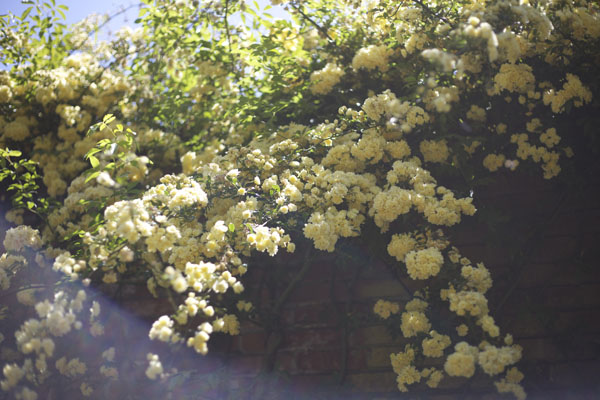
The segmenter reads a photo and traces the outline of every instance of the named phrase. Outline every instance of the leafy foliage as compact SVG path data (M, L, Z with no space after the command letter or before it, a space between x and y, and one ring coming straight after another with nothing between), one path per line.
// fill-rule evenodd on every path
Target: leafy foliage
M333 272L351 270L350 291L372 264L384 263L409 294L375 303L375 315L356 312L351 300L342 305L331 295L346 342L350 330L383 318L393 334L406 342L391 358L401 392L413 384L435 388L444 377L486 377L500 392L525 397L517 367L522 348L495 324L486 296L493 279L483 264L465 257L452 244L452 227L474 214L478 190L522 170L577 186L598 170L580 171L598 155L597 136L600 51L599 8L594 2L429 0L403 1L298 0L270 2L287 18L272 18L269 6L241 1L142 1L135 29L124 28L107 42L92 38L103 22L92 17L70 27L61 22L67 7L36 0L21 16L0 16L0 146L0 187L12 196L3 217L16 226L6 231L0 267L0 289L31 308L13 314L2 335L16 351L13 361L6 360L2 390L31 400L48 387L53 396L108 396L100 388L105 380L128 397L172 395L188 384L208 392L223 384L216 376L201 375L187 350L206 355L211 336L240 333L240 320L263 327L268 337L264 369L270 371L281 340L284 306L317 258L333 252L338 259ZM111 316L100 316L100 297L122 306L143 294L159 302L152 316L144 306L134 311L154 320L148 336L166 345L156 354L136 354L117 365L114 348L85 350L68 343L81 330L82 341L110 335ZM484 203L478 216L501 241L508 217ZM136 394L120 384L147 378L157 381ZM35 273L50 265L59 277ZM257 386L243 396L263 397ZM166 366L183 363L179 373Z

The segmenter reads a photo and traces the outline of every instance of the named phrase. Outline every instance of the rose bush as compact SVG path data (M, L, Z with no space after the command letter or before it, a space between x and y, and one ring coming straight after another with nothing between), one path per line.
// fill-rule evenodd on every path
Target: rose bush
M12 226L3 233L4 253L0 259L0 296L7 299L0 339L4 339L2 390L22 399L43 398L43 390L67 382L60 390L73 396L103 396L100 387L110 381L115 392L126 373L115 366L120 352L113 346L80 352L68 344L76 337L110 337L97 295L119 302L118 287L134 281L167 305L149 329L149 338L171 344L174 354L184 348L206 355L212 335L240 333L240 319L261 320L282 307L280 303L261 311L245 295L244 276L262 252L276 259L289 252L308 266L318 252L337 252L341 242L361 243L374 253L385 252L399 279L420 281L423 285L406 304L381 300L372 311L398 328L410 344L389 356L401 392L419 383L434 388L447 376L471 378L478 371L489 377L499 392L525 398L517 365L523 349L493 320L486 296L493 278L482 262L462 257L446 230L477 212L472 192L495 177L525 168L550 180L574 172L579 150L594 144L600 55L600 13L596 2L551 0L279 1L289 16L278 20L242 1L146 1L142 2L136 29L121 29L110 42L93 39L101 21L90 18L70 27L60 23L64 7L35 2L22 16L0 16L0 149L3 216ZM136 365L147 377L168 386L183 385L191 373L180 374L152 352Z

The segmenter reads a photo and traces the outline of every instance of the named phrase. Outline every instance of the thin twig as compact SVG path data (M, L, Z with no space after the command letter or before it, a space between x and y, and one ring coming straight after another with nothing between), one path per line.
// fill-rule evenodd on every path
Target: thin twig
M101 24L97 26L89 32L87 37L83 41L73 48L72 53L78 50L89 40L91 35L96 33L111 21L111 20L120 15L123 14L132 8L140 5L140 3L135 3L137 4L132 4L125 8L123 8L119 11L111 15L108 15L108 18Z
M33 285L24 286L17 289L10 290L5 292L0 295L0 298L4 298L16 293L27 290L34 289L41 289L46 288L52 286L48 284L31 284Z
M450 25L452 25L448 19L442 16L440 16L436 14L426 5L420 0L412 0L418 5L427 13L432 17L437 18L442 21Z
M293 291L310 269L312 260L311 254L312 247L308 244L305 254L301 270L298 273L292 280L278 299L271 314L276 319L279 315L281 309ZM267 347L263 362L263 371L267 372L272 371L274 365L275 355L281 344L283 337L280 327L271 325L269 331L267 339Z
M320 32L327 38L330 43L335 43L335 42L328 33L326 29L322 27L312 19L312 18L305 14L301 8L293 3L289 3L290 6L295 10L304 18L310 23Z
M305 253L303 262L302 267L298 274L294 278L288 285L282 294L278 299L274 308L274 314L277 315L292 292L298 284L303 278L310 269L312 260L311 253L312 249L309 244Z
M344 314L341 318L342 330L341 352L342 360L340 373L338 377L338 384L341 385L343 384L347 375L348 365L347 366L348 360L348 314L352 308L353 298L353 290L365 265L370 265L375 257L373 254L367 263L360 262L354 274L350 283L346 287L348 293L348 297L345 303L345 307ZM335 272L337 265L335 265L332 274L332 282L330 288L331 296L338 315L341 315L335 301L335 286L334 282Z

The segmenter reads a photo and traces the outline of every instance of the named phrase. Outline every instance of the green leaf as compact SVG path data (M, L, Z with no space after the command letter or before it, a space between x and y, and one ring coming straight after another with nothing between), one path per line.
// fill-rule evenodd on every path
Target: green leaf
M99 170L92 173L86 178L85 183L86 183L91 180L95 178L99 175L101 171L100 172Z
M20 19L23 21L25 20L28 15L29 15L32 10L33 7L28 7L21 15Z
M96 168L99 164L99 160L94 156L93 155L89 155L88 158L92 167L92 168Z
M109 145L113 142L109 139L100 139L102 140L98 141L97 146L100 147L101 148L97 150L100 151L102 150L100 149Z
M115 120L117 118L112 114L107 114L103 117L103 121L102 121L104 124L108 124Z

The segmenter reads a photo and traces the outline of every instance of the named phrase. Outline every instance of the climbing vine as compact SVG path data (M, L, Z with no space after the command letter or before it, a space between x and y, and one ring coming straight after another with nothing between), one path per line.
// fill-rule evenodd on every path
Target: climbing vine
M0 294L3 298L1 334L2 390L17 398L34 399L46 394L103 398L121 389L135 397L122 382L145 375L154 393L170 393L192 382L199 373L191 362L178 363L181 354L209 354L212 337L238 334L248 320L269 332L263 370L270 371L281 340L281 319L286 301L320 256L337 255L331 283L341 269L353 269L349 292L362 278L362 271L377 262L384 264L411 296L402 303L381 298L366 315L353 315L353 299L338 300L332 287L330 297L343 335L341 359L347 360L348 334L366 320L378 318L408 343L389 356L400 392L421 384L435 389L446 378L486 376L499 392L526 398L518 365L523 350L495 320L485 295L492 286L492 275L482 262L464 257L452 241L452 228L479 212L473 193L494 180L524 171L557 180L581 180L579 164L595 157L600 55L600 20L598 4L585 0L489 0L357 1L345 0L271 1L286 17L272 18L267 7L242 1L143 0L135 27L122 29L106 42L94 36L103 22L92 17L70 27L61 22L67 9L52 2L35 2L21 15L0 15L0 200L7 229L2 234L4 251L0 259ZM167 345L170 351L151 351L119 370L119 345L87 348L70 344L95 340L111 343L111 317L102 304L124 304L143 294L162 304L144 336ZM494 226L494 213L483 212L482 218ZM338 379L345 381L345 360ZM205 386L219 385L207 376Z

